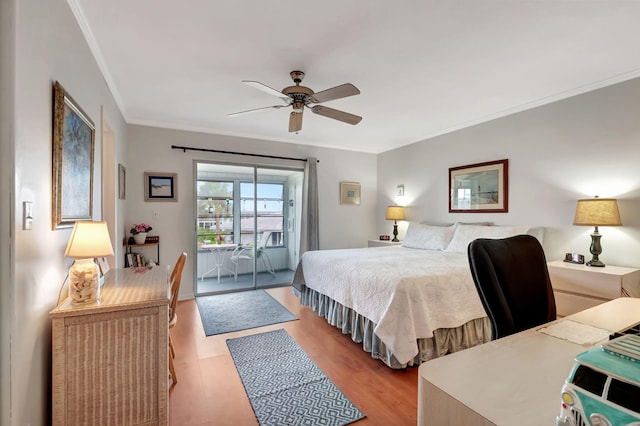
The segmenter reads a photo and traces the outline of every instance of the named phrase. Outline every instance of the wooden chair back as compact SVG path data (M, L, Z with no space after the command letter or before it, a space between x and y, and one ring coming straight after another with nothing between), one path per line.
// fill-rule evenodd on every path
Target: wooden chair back
M170 291L169 316L170 323L175 317L175 309L177 304L181 281L183 269L186 262L187 253L183 252L178 258L169 278Z

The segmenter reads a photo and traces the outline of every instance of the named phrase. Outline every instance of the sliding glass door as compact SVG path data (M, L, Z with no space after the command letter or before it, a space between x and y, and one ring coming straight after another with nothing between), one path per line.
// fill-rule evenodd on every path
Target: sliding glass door
M268 168L259 168L255 166L222 164L197 162L195 175L196 201L196 243L197 249L195 294L200 295L228 292L289 284L296 266L299 241L295 226L301 192L303 172L299 170Z

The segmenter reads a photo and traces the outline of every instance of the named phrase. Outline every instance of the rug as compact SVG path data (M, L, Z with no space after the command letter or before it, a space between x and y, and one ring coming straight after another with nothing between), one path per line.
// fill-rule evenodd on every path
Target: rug
M299 425L320 425L333 426L346 425L366 417L335 385L316 365L284 329L227 340L227 344L256 416L260 425L294 426Z
M271 296L263 290L253 290L226 294L198 297L196 299L206 336L207 336L254 328L298 319L295 316Z

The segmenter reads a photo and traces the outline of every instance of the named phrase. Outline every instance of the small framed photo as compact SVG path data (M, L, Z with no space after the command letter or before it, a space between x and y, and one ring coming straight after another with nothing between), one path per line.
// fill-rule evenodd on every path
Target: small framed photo
M449 213L508 213L508 159L468 165L449 169Z
M100 269L101 274L104 275L110 270L110 268L107 260L106 257L100 257L95 259Z
M347 204L360 205L361 199L361 187L360 183L354 182L340 182L340 204Z
M578 264L584 264L584 255L576 253L566 253L564 261L566 262Z
M171 201L176 202L178 198L177 195L177 174L173 173L166 173L144 172L145 197L145 201Z
M94 258L94 262L99 266L99 285L103 285L104 283L105 276L110 269L108 262L106 258L107 257L101 257L97 258Z
M118 164L118 198L122 200L126 200L126 171L125 167L121 164Z

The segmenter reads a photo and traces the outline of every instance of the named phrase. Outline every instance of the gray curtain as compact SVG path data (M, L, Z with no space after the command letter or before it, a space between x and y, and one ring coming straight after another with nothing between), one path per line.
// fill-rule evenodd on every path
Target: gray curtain
M319 250L319 223L318 200L317 169L317 159L314 157L308 157L306 164L304 174L302 201L301 236L300 237L300 258L306 251Z

